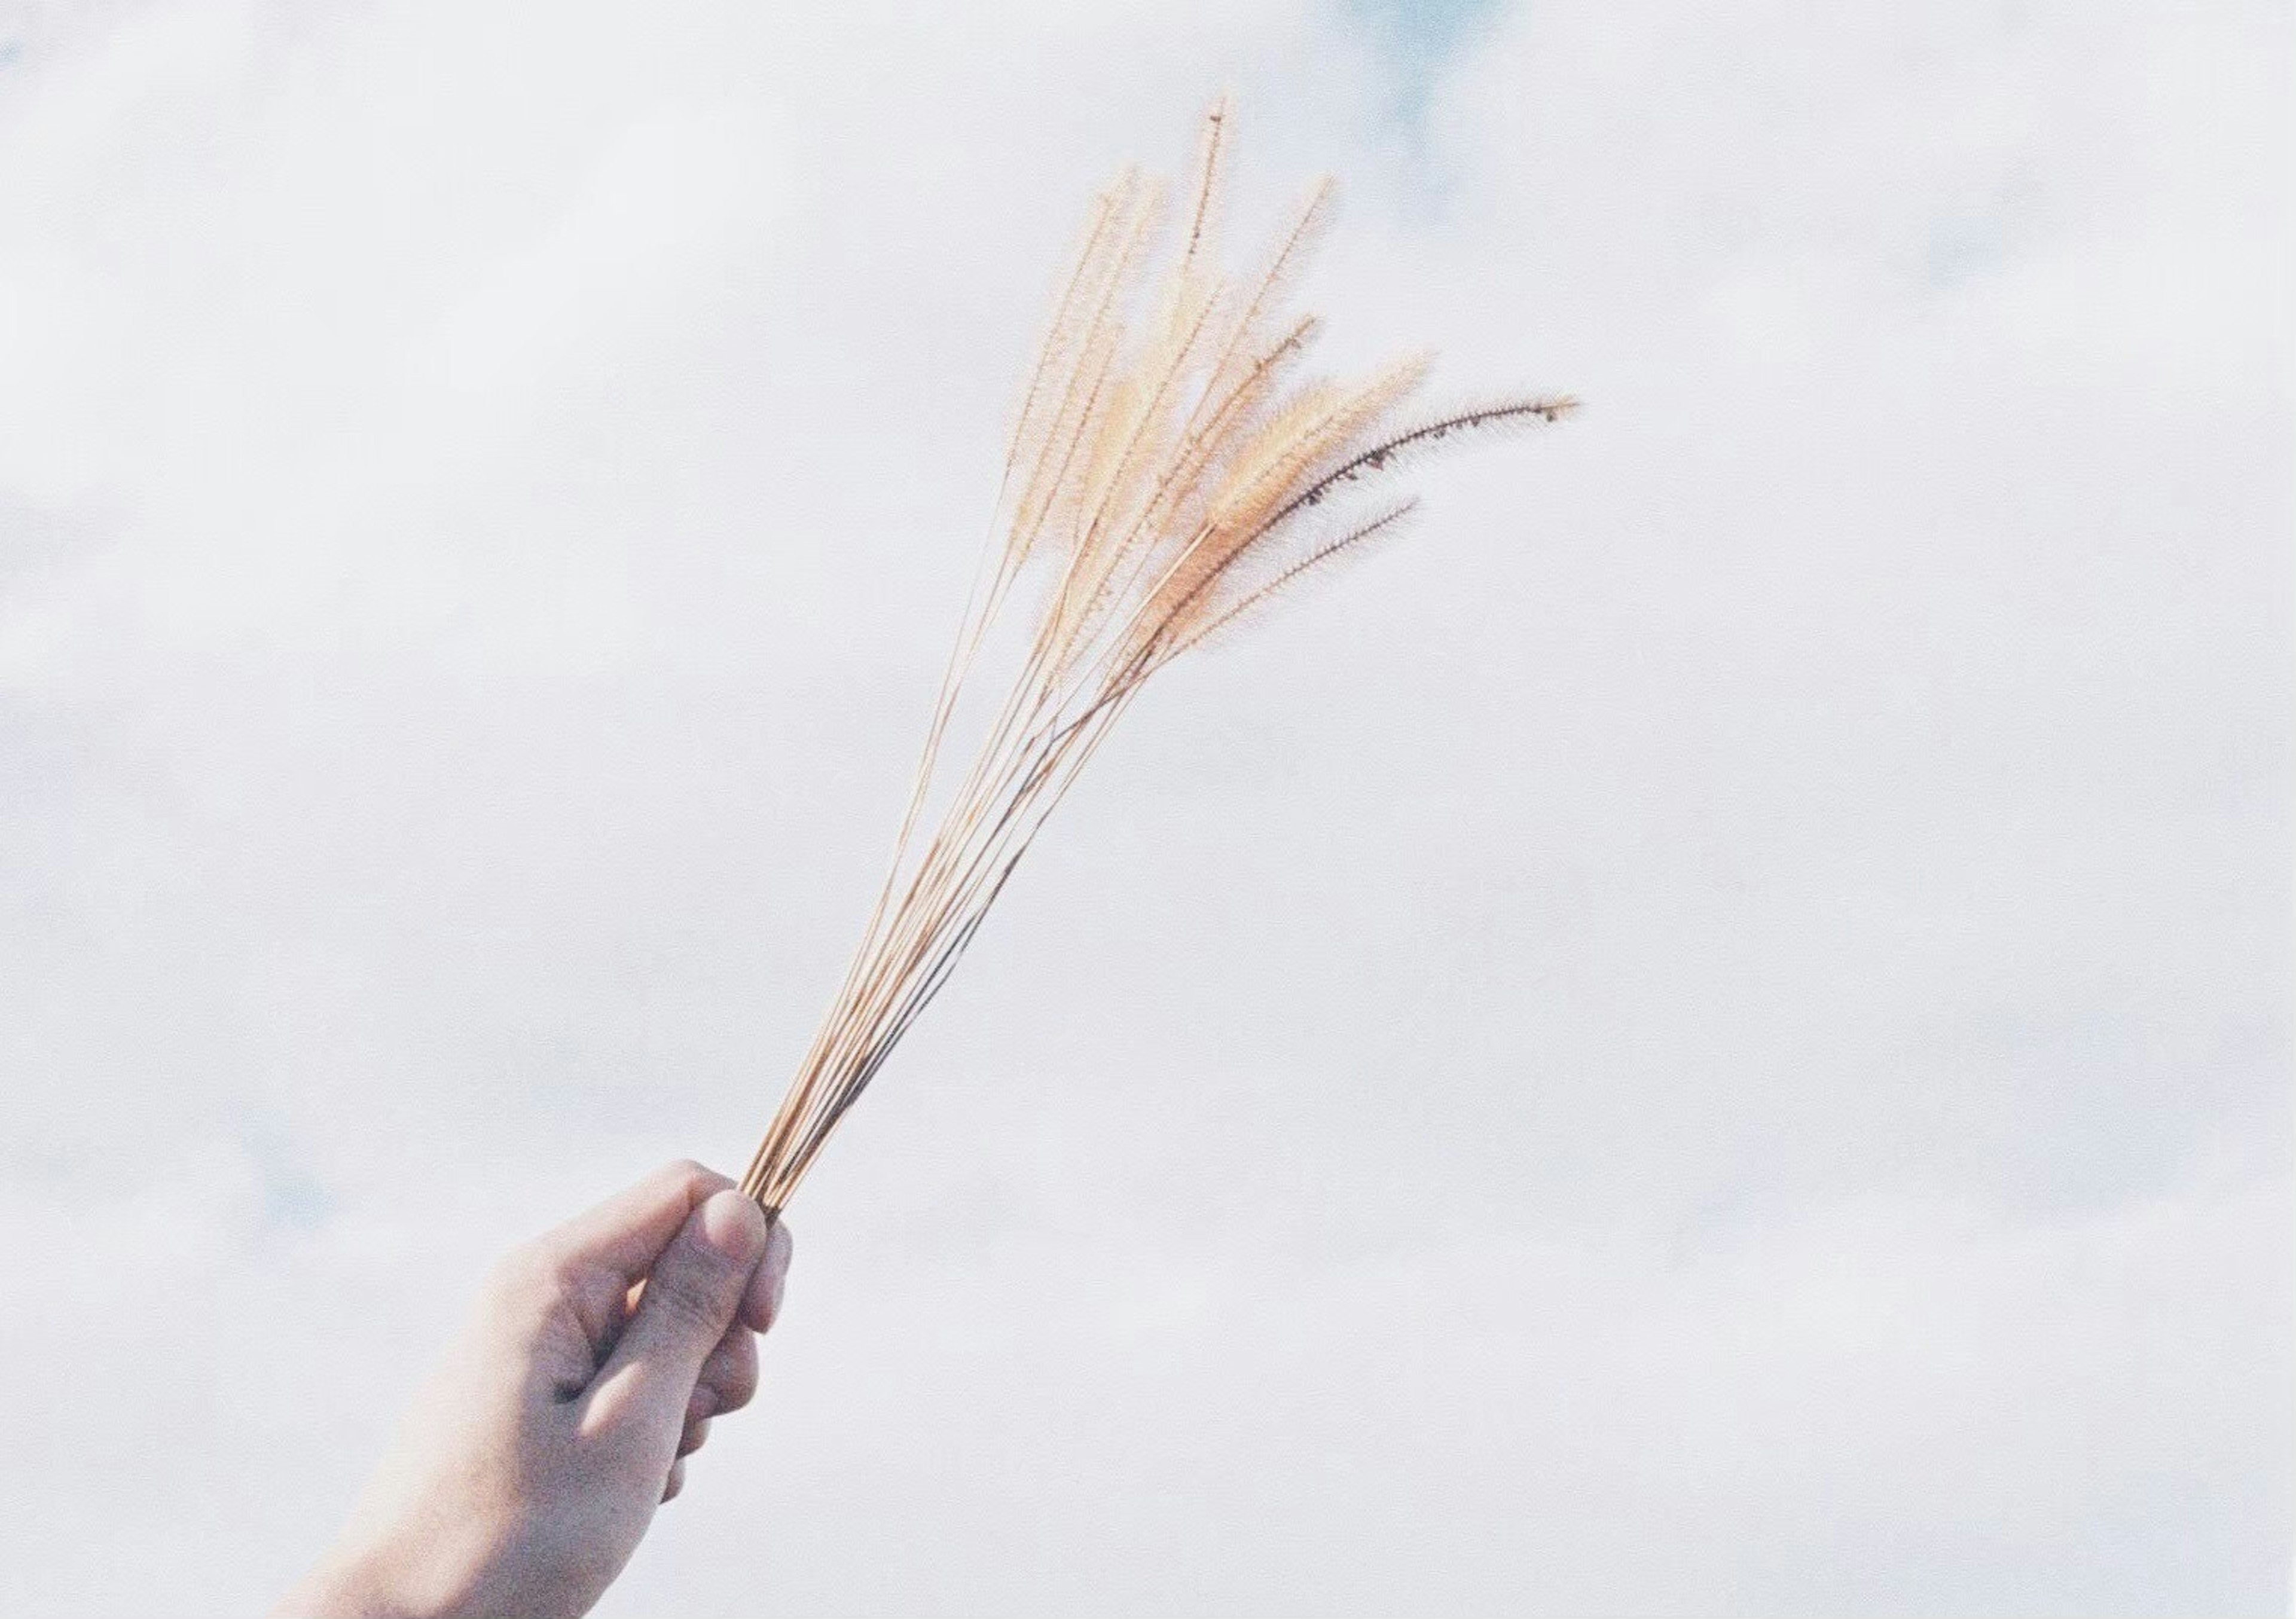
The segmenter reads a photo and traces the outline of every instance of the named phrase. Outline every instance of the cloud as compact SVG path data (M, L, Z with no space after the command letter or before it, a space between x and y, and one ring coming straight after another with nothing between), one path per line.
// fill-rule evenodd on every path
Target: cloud
M1349 195L1316 298L1343 357L1431 340L1447 387L1568 386L1593 402L1566 429L1433 470L1420 536L1144 702L1047 837L970 962L806 1189L799 1270L760 1412L726 1432L605 1612L728 1612L755 1598L837 1612L2258 1612L2286 1606L2288 1331L2285 117L2267 73L2284 25L2243 10L1525 7L1496 12L1435 68L1414 143L1389 118L1407 61L1340 7L901 9L300 8L167 3L24 29L0 147L0 1234L23 1259L5 1508L31 1529L0 1590L27 1612L248 1611L316 1549L486 1258L664 1156L745 1153L858 925L980 526L1011 388L1083 197L1123 159L1183 156L1193 110L1225 83L1242 112L1242 217L1332 166Z

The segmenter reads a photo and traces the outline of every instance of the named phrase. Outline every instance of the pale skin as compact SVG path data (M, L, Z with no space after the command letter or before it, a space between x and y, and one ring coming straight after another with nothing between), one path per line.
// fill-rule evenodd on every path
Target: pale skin
M422 1389L338 1543L275 1610L275 1619L563 1619L587 1612L627 1562L659 1509L683 1489L687 1458L706 1442L712 1419L746 1405L758 1385L757 1337L775 1320L791 1252L790 1235L723 1176L693 1163L678 1163L512 1252L490 1274L478 1305Z

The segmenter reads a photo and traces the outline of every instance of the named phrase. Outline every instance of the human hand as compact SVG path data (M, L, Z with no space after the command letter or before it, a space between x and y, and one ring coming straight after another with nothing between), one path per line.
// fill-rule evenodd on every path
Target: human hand
M275 1611L281 1619L554 1618L585 1614L628 1561L658 1508L680 1492L687 1456L704 1443L711 1419L747 1403L758 1382L756 1339L776 1317L791 1250L790 1235L720 1174L680 1162L512 1253L492 1271L478 1307L418 1395L337 1548Z

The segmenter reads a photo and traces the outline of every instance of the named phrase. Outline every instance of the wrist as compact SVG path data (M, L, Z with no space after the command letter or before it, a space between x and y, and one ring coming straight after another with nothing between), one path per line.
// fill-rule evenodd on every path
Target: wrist
M400 1577L393 1558L377 1552L332 1552L291 1589L273 1609L269 1619L439 1619L446 1611L436 1605L416 1599L407 1581Z

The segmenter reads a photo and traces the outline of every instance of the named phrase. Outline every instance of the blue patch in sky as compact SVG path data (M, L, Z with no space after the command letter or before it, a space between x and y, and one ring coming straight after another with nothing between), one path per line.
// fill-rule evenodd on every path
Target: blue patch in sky
M2021 180L2001 185L1993 194L1976 199L1939 217L1932 225L1925 244L1923 268L1925 282L1932 291L1948 291L2000 271L2018 251L2035 209L2035 188Z
M1396 115L1414 128L1423 121L1436 82L1452 56L1476 30L1504 8L1505 0L1344 0L1349 13L1373 29L1382 56L1397 80Z
M1964 220L1941 223L1931 232L1925 257L1925 275L1930 285L1935 290L1948 290L1979 277L1998 263L2002 255L1999 230Z
M326 1224L337 1209L337 1199L303 1162L284 1115L275 1108L261 1108L245 1120L239 1133L241 1143L253 1162L260 1182L264 1221L272 1228L309 1233Z

